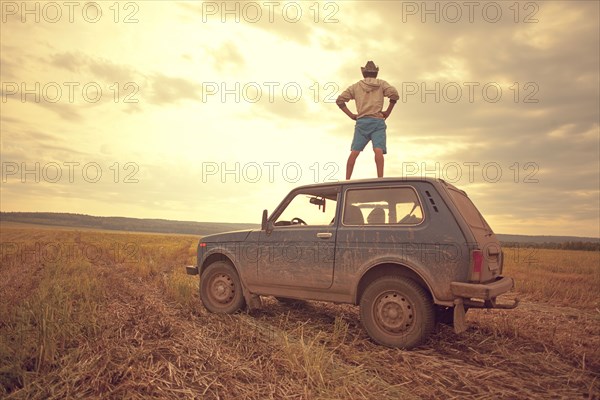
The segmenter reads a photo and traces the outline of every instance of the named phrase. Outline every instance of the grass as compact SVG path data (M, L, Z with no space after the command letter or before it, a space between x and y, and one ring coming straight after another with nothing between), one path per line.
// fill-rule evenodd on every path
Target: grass
M96 336L102 330L98 322L99 308L106 295L106 289L100 280L96 279L89 263L81 260L74 260L68 263L54 265L41 271L38 285L20 302L12 303L10 298L4 296L0 312L1 322L0 327L0 388L11 388L27 385L29 377L41 374L57 367L61 355L78 346L80 342Z
M137 398L335 399L438 398L599 398L600 394L599 254L592 252L549 250L505 249L505 274L516 278L518 295L525 301L515 310L475 310L468 312L469 331L456 336L450 328L441 325L427 344L411 352L379 346L370 341L360 324L357 306L310 302L298 309L265 297L262 310L223 316L207 313L199 303L197 276L186 276L184 266L195 263L196 236L40 229L15 226L1 229L0 326L0 398L52 399L78 397Z
M600 307L600 252L589 251L521 248L505 248L505 261L504 274L515 279L518 292L524 297L530 300L558 305L589 309L596 309Z
M193 309L198 306L196 293L197 294L199 285L197 276L196 278L187 275L183 269L177 269L164 277L164 286L167 294L171 299L184 306Z

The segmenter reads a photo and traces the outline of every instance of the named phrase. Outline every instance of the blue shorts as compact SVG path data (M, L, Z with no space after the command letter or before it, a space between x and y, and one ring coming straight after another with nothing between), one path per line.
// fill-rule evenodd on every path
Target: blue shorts
M387 153L386 144L386 125L384 119L367 117L364 117L357 120L356 121L354 136L351 147L351 151L362 151L370 140L372 141L373 149L378 148L382 149L384 155Z

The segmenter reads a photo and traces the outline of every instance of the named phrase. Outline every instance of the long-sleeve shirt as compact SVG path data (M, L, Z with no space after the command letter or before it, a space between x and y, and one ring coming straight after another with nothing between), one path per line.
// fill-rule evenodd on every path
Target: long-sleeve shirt
M384 97L388 97L392 102L396 102L399 98L398 91L384 80L370 77L368 77L352 85L340 94L335 103L341 108L349 101L354 99L356 103L357 113L357 119L364 117L383 118L382 112L384 103Z

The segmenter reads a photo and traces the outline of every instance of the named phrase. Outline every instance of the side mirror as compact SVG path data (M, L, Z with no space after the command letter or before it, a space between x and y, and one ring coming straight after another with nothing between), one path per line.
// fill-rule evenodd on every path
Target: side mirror
M267 228L268 212L265 208L265 210L263 210L262 217L261 226L261 230L265 231Z
M263 211L261 225L261 230L265 231L265 233L269 235L273 230L273 223L268 221L268 213L266 209L264 210Z

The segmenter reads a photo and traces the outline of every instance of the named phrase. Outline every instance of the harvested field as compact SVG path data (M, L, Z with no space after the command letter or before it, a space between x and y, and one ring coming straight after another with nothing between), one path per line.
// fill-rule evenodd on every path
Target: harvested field
M516 310L476 310L468 312L469 331L457 336L450 327L440 325L426 345L412 351L385 348L370 341L361 326L357 306L309 302L301 307L286 306L266 297L262 309L230 316L210 314L201 306L197 293L198 277L186 276L183 267L195 261L196 236L99 232L3 225L1 234L0 327L0 397L11 399L105 398L290 399L600 399L600 254L596 252L519 249L507 251L505 274L516 278L522 303Z

